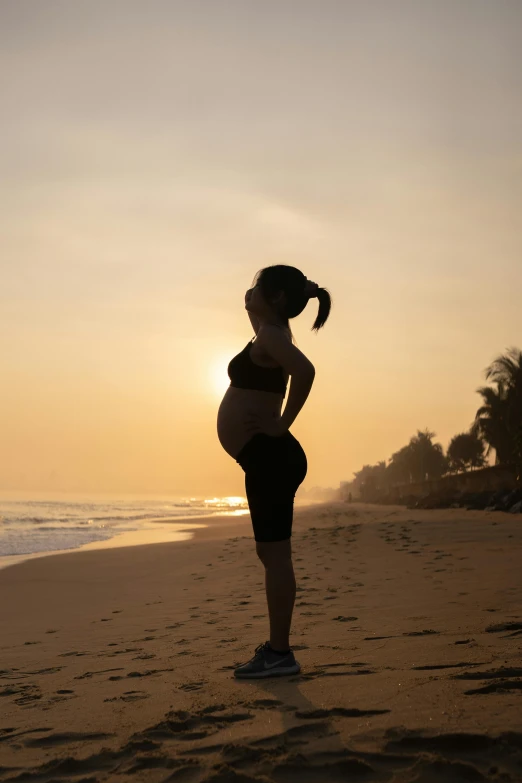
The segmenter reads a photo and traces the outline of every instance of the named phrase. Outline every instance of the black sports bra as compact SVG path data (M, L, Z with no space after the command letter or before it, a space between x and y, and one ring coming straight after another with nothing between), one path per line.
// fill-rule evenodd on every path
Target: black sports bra
M241 352L234 357L230 362L227 369L228 375L231 381L230 386L239 388L268 391L282 393L284 397L286 393L287 382L282 367L267 368L254 364L250 356L250 348L254 339L254 337Z

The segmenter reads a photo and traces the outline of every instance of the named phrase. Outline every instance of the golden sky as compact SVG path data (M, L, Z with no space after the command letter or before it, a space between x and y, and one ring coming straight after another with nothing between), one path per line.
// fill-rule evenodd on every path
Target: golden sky
M431 428L445 448L453 435L468 428L479 404L484 367L509 346L522 347L522 5L510 0L264 0L61 0L0 2L0 37L2 121L0 155L0 490L154 493L180 495L244 495L243 470L221 449L216 432L216 412L228 383L225 366L253 335L243 296L258 268L275 263L293 264L333 294L330 320L317 336L310 331L317 311L316 299L291 324L297 343L317 368L313 391L291 429L306 450L309 468L303 487L336 486L364 464L387 459L419 429Z

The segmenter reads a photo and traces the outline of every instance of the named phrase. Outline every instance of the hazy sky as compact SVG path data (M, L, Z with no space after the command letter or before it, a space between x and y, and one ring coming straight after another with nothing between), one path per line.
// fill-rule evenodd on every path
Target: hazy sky
M317 367L312 393L291 429L307 451L309 468L303 487L336 486L364 464L386 459L420 429L431 428L445 448L453 435L468 428L480 403L484 368L510 345L522 346L522 4L516 0L129 0L0 0L0 66L2 121L0 128L0 489L141 492L182 495L244 495L244 472L223 450L216 436L216 413L228 383L225 366L253 335L243 296L258 268L275 263L291 263L331 292L334 301L329 321L317 336L310 331L317 311L316 299L291 323L298 345Z

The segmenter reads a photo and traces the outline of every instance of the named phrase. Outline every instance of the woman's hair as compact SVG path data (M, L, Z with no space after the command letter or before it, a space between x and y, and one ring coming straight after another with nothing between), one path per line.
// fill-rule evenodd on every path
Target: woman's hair
M310 298L309 294L306 289L307 283L307 278L300 270L292 266L280 264L266 267L257 272L252 285L259 284L264 298L269 303L281 290L285 292L287 303L277 308L277 312L289 330L294 342L294 338L289 325L289 319L298 316L305 308ZM327 289L318 287L314 295L319 299L319 310L311 330L317 332L325 323L329 315L332 302L331 297Z

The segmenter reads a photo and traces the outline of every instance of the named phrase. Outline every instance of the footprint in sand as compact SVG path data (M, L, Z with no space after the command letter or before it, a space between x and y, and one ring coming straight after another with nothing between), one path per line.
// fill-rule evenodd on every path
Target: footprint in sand
M64 667L61 666L57 666L59 667L48 667L38 670L28 671L27 674L32 674L30 675L39 674L53 674L59 671Z
M82 732L59 732L52 734L48 734L45 736L24 740L23 744L27 747L38 748L44 748L88 741L98 741L103 739L107 739L114 736L113 734L104 733ZM32 731L45 732L50 731L48 729L37 729ZM34 776L30 775L31 779Z
M79 657L91 654L89 652L75 651L71 651L64 653L58 654L58 657L67 657L72 656Z
M512 632L501 638L508 638L516 636L522 634L522 622L508 622L504 623L487 626L485 630L488 633L498 633L504 631L510 631Z
M207 684L207 681L203 680L201 681L196 681L179 686L178 690L189 691L199 690Z
M112 668L104 670L88 671L82 674L75 676L74 679L82 680L83 679L91 679L94 675L99 674L112 672L117 671L122 671L124 667L119 667L117 668Z
M0 697L15 696L14 703L21 705L30 704L31 702L40 700L42 697L42 692L38 685L32 684L18 685L16 684L11 686L7 686L0 690Z
M150 694L143 691L127 691L123 695L110 698L105 698L104 702L122 701L127 702L131 702L145 699L150 698Z

